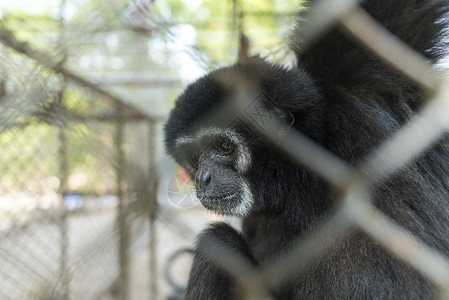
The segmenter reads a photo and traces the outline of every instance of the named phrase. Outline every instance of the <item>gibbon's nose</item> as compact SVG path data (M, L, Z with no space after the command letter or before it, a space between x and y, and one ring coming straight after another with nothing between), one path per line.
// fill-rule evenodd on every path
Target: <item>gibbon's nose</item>
M207 170L201 170L198 175L196 181L197 179L197 183L200 188L203 189L211 182L211 173L210 171L206 169Z

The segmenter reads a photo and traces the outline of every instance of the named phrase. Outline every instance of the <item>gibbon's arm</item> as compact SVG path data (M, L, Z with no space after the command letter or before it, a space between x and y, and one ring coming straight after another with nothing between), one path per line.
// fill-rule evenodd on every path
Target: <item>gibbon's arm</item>
M216 242L218 246L226 247L231 251L233 250L247 260L252 264L257 265L257 263L253 256L242 235L225 223L217 223L212 224L199 235L196 246L194 259L189 277L185 300L194 300L211 299L218 300L243 299L237 285L236 281L228 273L223 270L207 257L204 253L210 254L214 258L214 254L208 245Z

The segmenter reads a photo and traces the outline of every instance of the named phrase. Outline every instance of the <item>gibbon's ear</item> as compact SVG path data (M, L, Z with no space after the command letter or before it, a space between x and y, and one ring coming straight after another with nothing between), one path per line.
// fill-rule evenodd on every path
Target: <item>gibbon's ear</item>
M267 98L264 103L275 115L286 123L289 129L294 128L314 139L318 138L321 134L321 125L325 111L325 97L323 97L319 88L308 73L298 69L292 70L288 70L279 68L271 74L274 78L263 86ZM287 133L281 131L281 135Z
M281 130L279 133L279 134L281 137L285 136L288 131L293 127L296 120L294 115L290 112L287 112L285 117L284 119L288 127L284 130L287 130L287 132L282 129Z
M278 132L278 137L282 138L286 135L289 130L293 127L296 119L293 113L289 111L285 111L280 108L276 107L270 109L271 113L271 116L283 121L284 125L286 125L286 127L282 129Z

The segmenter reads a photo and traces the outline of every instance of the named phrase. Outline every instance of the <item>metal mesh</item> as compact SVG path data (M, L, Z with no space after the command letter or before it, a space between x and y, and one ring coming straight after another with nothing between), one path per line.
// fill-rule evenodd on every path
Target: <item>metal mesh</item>
M282 122L273 118L264 118L263 125L245 111L260 89L256 80L242 76L243 82L238 87L233 100L241 111L239 116L265 139L290 156L299 164L306 167L321 177L342 193L338 200L341 204L336 212L314 232L298 239L290 250L277 260L255 267L230 248L224 247L222 242L211 239L203 246L209 250L202 253L232 276L244 290L245 298L259 299L268 297L267 288L276 290L299 272L320 259L327 249L354 229L360 230L397 257L408 264L433 283L440 297L445 299L449 297L449 260L435 248L426 244L400 224L377 208L371 201L372 187L387 180L441 137L447 129L449 117L448 84L437 77L431 65L421 56L388 32L362 9L356 1L322 1L314 3L301 32L303 36L302 47L307 48L308 44L318 39L334 23L366 47L371 52L425 89L431 95L418 115L372 153L356 167L348 164L316 144L299 132L295 132ZM260 115L270 115L262 106L258 108ZM233 75L221 79L223 83L232 82ZM281 130L286 136L280 140L278 134Z
M155 235L150 229L155 219L152 212L157 212L155 193L155 176L151 175L154 153L150 152L155 141L151 134L157 119L137 109L66 67L65 50L49 36L24 43L7 27L0 26L0 52L2 93L0 99L0 144L4 154L1 158L2 178L0 185L0 265L0 299L85 299L130 298L129 273L135 256L144 250ZM79 31L62 36L74 42L84 33ZM147 268L141 268L146 286L151 267L149 263ZM134 292L133 299L151 294L149 287L140 293ZM43 26L57 26L46 21ZM146 255L153 258L154 254L152 250ZM51 46L44 50L42 44ZM140 242L145 235L146 241Z
M147 107L137 109L122 98L65 67L80 56L88 35L100 32L107 26L103 20L119 19L123 6L121 2L112 1L104 4L88 15L81 25L76 23L66 25L60 38L47 36L24 43L7 28L0 27L0 100L0 149L9 148L0 158L0 266L0 299L156 299L164 279L157 272L159 262L168 260L175 247L185 247L177 239L190 240L204 224L188 212L180 214L165 207L161 210L156 203L157 173L155 153L161 142L154 135L162 119L149 114ZM370 203L371 184L383 182L418 155L443 134L448 126L448 84L435 76L431 66L418 54L397 40L366 14L354 0L326 1L318 1L309 14L311 21L304 30L304 47L321 36L329 26L336 23L373 53L425 89L432 95L419 115L374 152L356 169L313 143L299 132L294 132L276 119L267 118L261 131L260 123L246 114L240 116L265 139L342 191L339 210L315 232L296 241L292 249L280 258L255 269L237 254L211 240L209 247L218 264L237 279L244 278L241 284L248 298L261 299L268 281L270 288L275 288L318 259L327 248L354 228L361 230L434 283L441 298L449 298L449 262L441 253L421 241ZM162 34L165 41L172 41L173 35L166 23L138 7L133 12L142 17L138 23L129 25L144 31L152 30ZM240 89L235 102L247 104L257 90L257 83L249 81ZM208 67L216 65L216 61L208 58L195 46L185 50L193 58ZM168 198L178 206L196 204L176 191ZM288 58L286 53L271 51L262 56ZM242 26L235 19L231 29L235 35ZM186 183L180 174L173 185ZM280 144L277 133L286 132ZM130 79L114 78L110 81L125 81ZM1 93L5 81L7 94ZM56 22L52 26L56 28L62 25ZM134 55L135 48L126 54ZM234 14L244 14L235 9ZM161 240L157 245L156 234Z

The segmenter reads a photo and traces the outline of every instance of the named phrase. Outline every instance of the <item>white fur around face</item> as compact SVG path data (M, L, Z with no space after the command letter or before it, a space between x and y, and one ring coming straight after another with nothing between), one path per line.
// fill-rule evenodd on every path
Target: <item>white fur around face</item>
M235 215L243 217L248 216L254 203L253 194L250 189L249 186L246 181L242 181L242 193L241 200L240 204L236 207L232 209L232 213Z
M207 136L224 138L233 143L236 148L236 168L238 172L242 177L241 183L241 189L242 193L240 203L228 212L243 217L249 214L254 202L253 195L248 183L243 179L243 175L248 171L252 163L251 154L248 146L241 135L229 128L208 127L201 129L195 133L189 136L179 137L176 141L176 146L180 147L187 144L192 144L199 143L203 137Z

